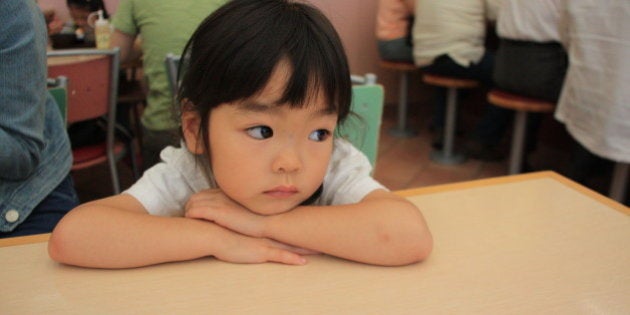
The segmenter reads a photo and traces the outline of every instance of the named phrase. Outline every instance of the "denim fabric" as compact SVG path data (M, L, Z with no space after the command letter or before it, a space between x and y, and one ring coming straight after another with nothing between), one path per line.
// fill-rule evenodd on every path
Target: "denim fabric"
M9 232L27 220L33 209L49 196L69 174L72 157L64 122L52 96L47 92L46 85L47 68L46 63L46 46L47 40L46 27L43 16L35 1L13 0L1 0L0 5L0 71L0 142L2 146L0 153L0 232ZM33 232L45 232L49 230L34 230Z
M19 236L42 233L51 232L62 217L71 209L78 205L78 199L71 176L67 175L65 179L41 202L35 208L30 214L27 220L16 227L13 231L6 233L0 231L0 238Z

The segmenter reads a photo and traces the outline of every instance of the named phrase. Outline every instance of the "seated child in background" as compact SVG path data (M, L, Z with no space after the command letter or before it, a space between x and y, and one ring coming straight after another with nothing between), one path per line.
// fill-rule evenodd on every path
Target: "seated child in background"
M323 253L365 263L381 265L402 265L417 262L427 257L432 248L432 238L421 213L412 203L388 191L370 176L371 167L366 157L345 140L332 137L337 125L348 116L352 96L349 69L340 39L330 22L320 11L308 5L288 0L234 0L217 10L201 23L188 43L183 55L180 94L182 132L185 142L181 148L167 147L162 153L162 162L148 170L140 180L124 193L82 205L70 212L54 230L49 243L49 255L58 262L88 267L124 268L213 256L221 260L239 263L257 263L269 261L298 265L306 263L305 254Z
M58 48L70 48L95 47L95 33L93 25L98 16L94 13L99 10L103 10L103 17L108 19L109 15L102 0L67 0L67 5L72 22L71 20L61 27L50 27L55 25L49 25L49 35L61 34L57 36L51 36L53 43L53 47ZM71 42L68 38L69 34L74 34L75 37ZM63 37L60 35L66 35Z

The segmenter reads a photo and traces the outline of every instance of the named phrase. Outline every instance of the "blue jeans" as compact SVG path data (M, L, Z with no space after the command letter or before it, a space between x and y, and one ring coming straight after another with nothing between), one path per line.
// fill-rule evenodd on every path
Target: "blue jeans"
M39 203L24 222L16 227L12 232L0 233L0 238L22 236L34 234L47 233L51 232L62 217L68 212L79 204L78 198L71 177L69 173L64 180L42 201Z

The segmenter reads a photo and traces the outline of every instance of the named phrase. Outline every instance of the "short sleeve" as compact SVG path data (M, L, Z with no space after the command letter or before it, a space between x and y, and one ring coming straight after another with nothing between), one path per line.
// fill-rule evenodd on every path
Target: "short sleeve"
M200 175L202 172L198 164L193 155L183 148L166 147L161 154L162 162L159 163L147 170L137 182L124 192L136 198L145 208L150 214L160 216L183 216L185 204L193 193L209 187L208 182L204 176Z
M113 17L112 24L114 28L128 35L135 35L139 33L138 27L135 22L134 13L134 0L122 0L119 5Z
M376 181L371 175L372 167L367 157L360 151L347 141L342 139L336 139L333 152L327 173L324 179L322 194L317 204L323 205L350 204L360 202L369 193L377 189L386 189L383 185Z

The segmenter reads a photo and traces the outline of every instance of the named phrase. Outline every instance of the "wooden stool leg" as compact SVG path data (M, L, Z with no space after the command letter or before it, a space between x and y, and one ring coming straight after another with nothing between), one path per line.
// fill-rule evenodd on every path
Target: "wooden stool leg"
M516 174L520 173L524 154L524 150L525 136L527 116L527 112L523 111L517 111L515 114L514 127L514 131L512 137L512 141L510 157L509 174Z
M465 161L465 156L454 152L455 131L457 104L457 88L448 88L447 97L447 101L446 116L444 132L444 145L443 150L433 151L430 158L435 162L441 164L459 164Z
M417 133L412 130L408 128L407 124L408 94L408 72L401 72L400 80L398 108L398 122L396 127L389 130L389 134L395 137L403 138L414 137Z
M627 187L628 176L629 164L627 163L617 162L614 169L613 176L609 193L609 197L621 203L625 202L625 195Z

